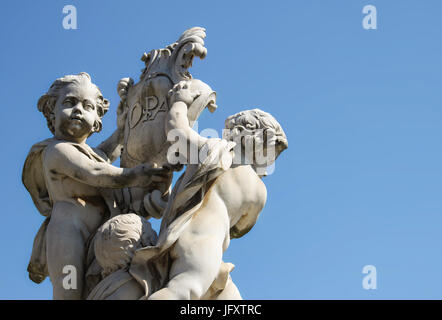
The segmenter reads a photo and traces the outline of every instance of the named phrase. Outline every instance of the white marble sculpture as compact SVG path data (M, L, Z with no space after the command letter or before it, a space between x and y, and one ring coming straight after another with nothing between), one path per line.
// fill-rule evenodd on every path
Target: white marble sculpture
M101 118L109 108L109 104L87 74L70 75L56 80L38 103L38 108L44 115L54 137L38 143L31 148L23 169L23 182L39 211L46 218L36 236L28 269L30 278L40 284L49 274L55 299L242 299L230 275L234 265L221 260L232 238L241 237L253 227L266 201L267 190L261 179L267 166L272 165L281 152L287 148L287 139L279 123L269 114L258 109L242 111L226 119L223 139L204 138L191 128L206 106L212 113L216 108L216 94L206 83L192 78L188 70L195 56L204 58L207 52L204 46L205 29L193 28L184 32L177 42L163 49L150 51L142 57L145 67L137 84L130 78L121 79L117 87L121 100L117 109L117 128L113 135L95 148L88 147L86 140L91 134L101 130ZM75 288L66 288L64 267L68 265L76 268L77 275ZM162 219L158 237L147 219L152 217ZM172 189L172 174L184 166L185 170ZM110 165L120 157L121 168Z

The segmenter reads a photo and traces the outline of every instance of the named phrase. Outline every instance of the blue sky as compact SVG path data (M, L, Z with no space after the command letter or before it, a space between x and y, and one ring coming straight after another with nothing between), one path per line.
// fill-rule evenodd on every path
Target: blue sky
M331 1L166 1L25 1L3 2L0 12L0 88L3 110L0 130L3 141L1 200L3 208L0 247L2 253L0 299L50 299L52 295L49 279L38 286L29 280L26 270L34 237L43 219L38 213L21 182L21 168L31 145L50 136L43 115L36 110L37 100L57 77L86 70L112 104L103 121L104 131L88 140L93 147L115 130L115 112L118 102L116 84L122 76L138 79L143 63L139 60L142 53L174 42L185 29L195 26L206 27L208 55L204 61L196 61L191 71L194 77L204 81L217 91L219 109L213 114L206 112L200 118L199 129L209 128L222 129L225 117L241 110L258 107L273 114L288 135L289 147L278 160L275 173L264 180L268 189L268 201L255 228L242 239L232 240L224 259L237 265L232 276L245 299L442 299L442 109L442 2L436 0L414 1L335 0ZM364 30L362 7L375 4L378 12L378 30ZM69 4L77 6L78 30L64 30L62 7ZM364 290L362 268L370 264L377 268L377 290Z

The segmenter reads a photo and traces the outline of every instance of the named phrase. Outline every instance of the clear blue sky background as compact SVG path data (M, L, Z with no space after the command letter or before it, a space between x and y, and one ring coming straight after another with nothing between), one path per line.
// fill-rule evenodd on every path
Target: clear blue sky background
M37 100L58 76L87 71L111 103L111 109L104 119L104 131L88 141L93 147L115 130L115 110L118 103L116 84L120 78L128 76L138 79L143 64L139 59L143 52L174 42L185 29L195 26L206 27L208 55L204 61L195 61L191 74L211 85L218 93L219 109L214 114L205 113L200 119L200 129L209 128L221 129L227 116L243 109L259 107L273 114L286 131L290 147L278 160L275 173L265 179L268 190L268 201L255 228L242 239L232 241L224 259L237 265L231 275L246 299L339 299L442 298L442 2L437 0L415 1L336 0L331 1L31 1L5 1L0 8L0 87L2 110L1 204L2 208L0 299L50 299L52 294L49 280L38 286L28 279L26 270L34 237L43 219L38 213L21 182L21 168L31 145L50 136L43 116L36 109ZM376 265L378 273L378 289L369 291L362 289L362 267L368 264ZM78 30L64 30L62 7L73 3L78 9ZM364 30L362 7L368 4L376 5L378 12L378 30Z

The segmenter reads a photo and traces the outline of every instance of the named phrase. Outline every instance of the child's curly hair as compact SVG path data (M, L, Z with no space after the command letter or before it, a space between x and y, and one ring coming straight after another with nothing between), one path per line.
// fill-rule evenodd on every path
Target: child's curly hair
M223 138L227 140L235 141L240 137L242 145L246 142L242 139L251 139L254 145L258 144L262 145L264 143L268 145L274 145L276 149L276 157L284 150L288 147L288 143L287 138L281 126L272 115L259 109L254 109L250 110L246 110L230 116L225 121L225 129L223 133Z
M43 113L47 121L47 125L50 131L55 135L55 129L53 125L53 120L54 118L53 111L60 93L61 89L67 85L74 83L79 83L86 82L87 84L95 86L98 92L97 101L97 112L100 120L109 109L109 101L102 96L101 92L97 86L91 82L91 78L89 74L85 72L81 72L76 75L67 75L61 78L56 79L52 84L49 89L47 93L40 97L37 104L38 110ZM101 120L100 122L100 129L101 127Z
M150 224L146 219L134 214L122 214L114 217L103 224L97 231L94 241L94 249L96 258L98 262L103 269L102 275L104 277L121 268L128 267L136 249L151 245L155 245L157 238L156 232L152 229Z

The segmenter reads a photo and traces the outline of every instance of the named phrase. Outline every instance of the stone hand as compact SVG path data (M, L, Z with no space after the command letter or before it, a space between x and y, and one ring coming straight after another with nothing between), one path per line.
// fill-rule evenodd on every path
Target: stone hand
M139 187L151 187L156 189L168 183L170 179L170 169L165 167L159 168L153 167L147 163L137 167L137 173L139 180Z
M130 78L124 78L119 81L117 88L117 91L119 95L121 100L118 106L117 111L117 127L118 129L123 131L124 129L125 124L127 116L128 108L126 102L126 100L129 88L133 85L134 81Z
M169 195L167 194L163 196L161 191L156 189L146 195L143 200L144 207L148 214L156 219L160 219L162 216L167 206L167 202Z
M168 93L171 105L176 102L183 102L188 106L190 106L195 99L200 95L200 92L195 90L191 90L187 81L181 81L175 85Z

